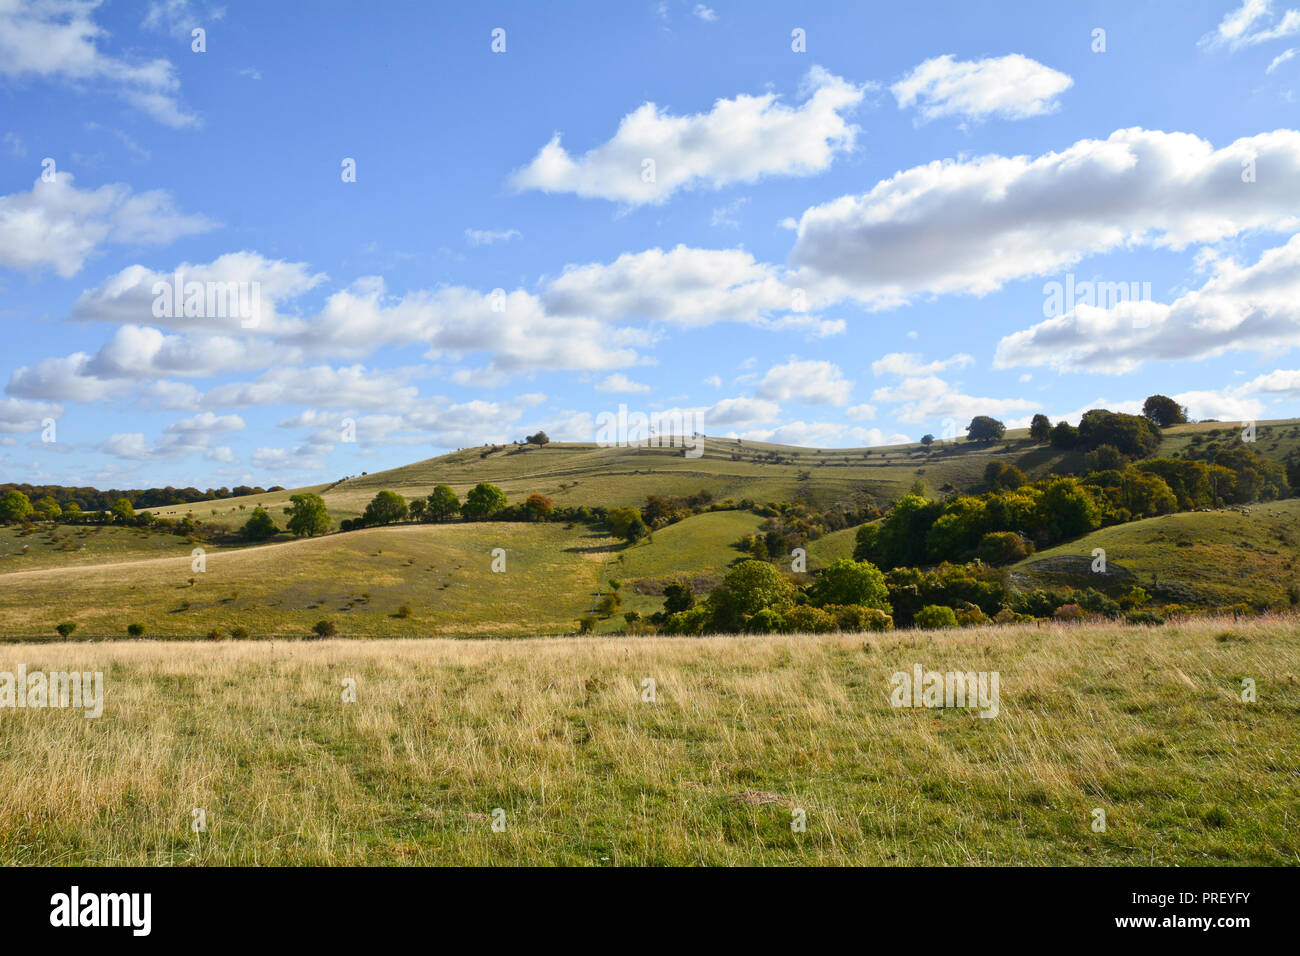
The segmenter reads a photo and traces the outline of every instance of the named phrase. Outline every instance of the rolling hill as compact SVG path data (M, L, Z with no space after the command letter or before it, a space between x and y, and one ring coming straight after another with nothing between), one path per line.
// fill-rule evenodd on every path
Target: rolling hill
M682 578L707 591L742 553L733 546L763 520L748 510L726 510L695 515L629 547L588 527L553 523L409 524L251 546L204 542L206 570L192 570L192 543L177 535L123 527L0 528L0 640L48 639L60 621L75 622L79 639L122 637L129 623L142 623L148 636L197 638L241 628L258 637L302 636L319 620L331 620L345 636L567 634L616 578L623 606L597 630L621 628L623 611L656 612L665 582ZM995 443L948 442L831 451L709 437L702 458L683 458L677 450L555 443L544 446L486 446L308 488L155 509L156 515L176 519L186 514L228 531L240 527L256 505L264 505L280 523L291 493L321 493L335 522L358 516L376 492L387 489L412 499L448 483L462 496L479 481L498 484L514 503L538 491L562 506L638 506L650 495L683 496L707 489L717 501L802 501L820 509L839 503L888 505L920 480L930 494L978 490L989 460L1013 462L1033 479L1071 465L1073 454L1032 443L1022 429ZM1022 588L1064 583L1124 590L1136 581L1170 603L1278 603L1293 585L1300 502L1287 501L1236 511L1180 514L1109 528L1034 556L1011 569L1013 582ZM1234 441L1239 426L1203 423L1166 429L1160 455L1181 456L1212 441ZM1300 449L1300 421L1259 422L1256 449L1279 462ZM810 571L852 554L855 529L848 528L809 542ZM1112 574L1101 579L1087 571L1093 547L1106 548ZM504 549L506 572L491 571L492 553Z

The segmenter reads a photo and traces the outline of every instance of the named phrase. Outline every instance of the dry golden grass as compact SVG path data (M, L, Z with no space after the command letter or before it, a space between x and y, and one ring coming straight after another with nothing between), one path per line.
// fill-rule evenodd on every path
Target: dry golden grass
M1087 626L817 636L204 643L115 643L0 646L0 670L103 670L106 711L97 721L63 710L0 710L0 863L7 864L1174 864L1300 862L1300 636L1293 620L1202 621L1157 629ZM1002 712L993 720L954 710L895 710L889 703L889 676L918 662L931 670L999 671ZM1258 703L1240 701L1244 677L1257 681ZM344 677L357 680L357 703L340 700ZM191 832L191 810L206 810L207 833ZM791 832L793 809L807 811L807 833ZM1106 809L1108 831L1092 832L1093 808ZM656 702L641 700L645 678L656 681ZM495 808L505 810L505 832L491 829Z

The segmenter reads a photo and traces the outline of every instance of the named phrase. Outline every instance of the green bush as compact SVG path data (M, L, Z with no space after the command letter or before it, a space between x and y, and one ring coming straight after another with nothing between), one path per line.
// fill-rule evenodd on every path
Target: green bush
M829 605L824 609L834 617L839 630L847 632L878 631L890 630L894 627L893 617L878 608L859 605Z
M958 624L956 615L952 608L939 605L927 605L919 610L914 617L914 623L918 628L927 629L956 628Z
M314 634L322 638L334 636L337 632L337 627L333 622L326 620L320 620L312 628Z
M750 633L778 633L786 629L786 622L782 615L769 608L764 608L752 615L745 624L746 631Z
M63 638L68 638L76 630L78 625L74 622L62 622L57 625L55 629L58 634Z
M244 640L249 638L249 632L245 627L239 626L235 626L230 629L230 635L232 639L239 640Z
M789 633L827 633L835 631L838 627L835 617L823 609L807 605L799 605L793 607L784 614L784 632Z
M579 619L579 633L584 634L593 633L597 620L594 615L586 615Z
M127 634L132 637L141 637L145 632L145 626L141 623L130 623L127 628Z

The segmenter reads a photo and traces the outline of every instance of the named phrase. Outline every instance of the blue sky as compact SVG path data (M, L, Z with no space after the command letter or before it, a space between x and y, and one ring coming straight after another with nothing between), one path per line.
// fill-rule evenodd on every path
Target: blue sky
M1282 0L1076 4L600 3L289 5L0 0L0 311L8 343L0 367L0 480L124 487L315 483L545 429L553 439L591 440L596 417L615 408L697 411L707 433L842 448L945 435L981 413L1022 425L1035 411L1066 419L1097 405L1133 411L1154 391L1180 397L1194 417L1230 420L1300 416L1300 202L1300 13ZM256 317L157 315L155 286L184 265L187 282L247 282L261 302ZM1066 283L1141 290L1136 302L1085 294L1048 316L1048 283Z

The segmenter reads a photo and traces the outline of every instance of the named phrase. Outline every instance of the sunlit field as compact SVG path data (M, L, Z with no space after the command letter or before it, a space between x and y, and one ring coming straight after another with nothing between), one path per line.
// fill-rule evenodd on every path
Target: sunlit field
M542 639L0 644L0 669L104 671L104 713L96 720L66 709L0 709L0 864L708 864L1173 865L1300 864L1300 629L1291 618L1204 620L1159 628L1051 625L843 635L688 638L595 637ZM890 702L890 677L918 663L928 670L999 672L1001 706L990 720L969 709L895 709ZM1257 701L1242 701L1245 679L1255 682ZM355 703L342 700L347 680L355 681Z

